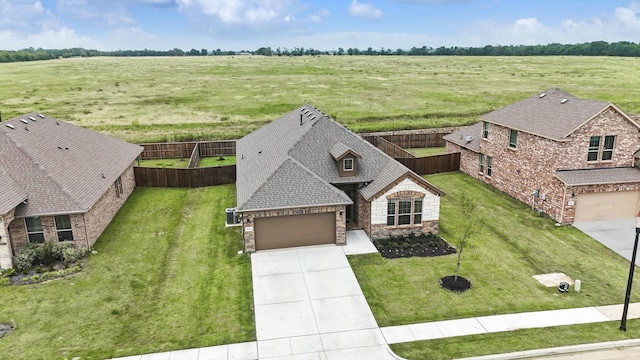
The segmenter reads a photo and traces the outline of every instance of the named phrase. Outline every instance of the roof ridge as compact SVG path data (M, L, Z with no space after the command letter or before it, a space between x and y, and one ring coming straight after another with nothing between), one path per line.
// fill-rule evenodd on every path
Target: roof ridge
M289 156L288 159L283 162L284 163L285 163L289 160L291 160L296 164L301 167L304 171L308 173L332 189L335 193L348 198L348 196L341 190L334 186L329 182L321 177L294 158Z

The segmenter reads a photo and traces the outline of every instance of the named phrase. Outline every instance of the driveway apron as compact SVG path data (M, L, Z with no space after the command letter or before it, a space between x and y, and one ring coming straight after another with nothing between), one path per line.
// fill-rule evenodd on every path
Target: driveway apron
M252 254L252 262L256 331L259 359L265 359L397 359L390 351L361 290L344 252L344 248L333 245L263 251Z
M577 222L572 225L620 255L630 261L632 256L635 237L635 218L631 219L624 219L600 221L582 222ZM640 260L637 256L636 261L636 265L640 265Z

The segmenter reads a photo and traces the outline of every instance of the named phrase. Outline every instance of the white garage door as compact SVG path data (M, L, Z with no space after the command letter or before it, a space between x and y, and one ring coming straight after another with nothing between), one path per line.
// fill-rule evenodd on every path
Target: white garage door
M621 191L619 192L587 193L578 195L576 209L575 222L594 221L602 220L625 219L636 217L638 209L638 191Z

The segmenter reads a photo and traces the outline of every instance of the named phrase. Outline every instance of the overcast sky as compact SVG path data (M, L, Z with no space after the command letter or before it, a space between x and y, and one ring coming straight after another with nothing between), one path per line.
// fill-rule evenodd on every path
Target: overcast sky
M640 1L596 0L39 0L0 0L0 49L13 50L31 47L54 48L80 47L103 50L132 49L192 49L255 50L260 47L283 48L299 47L332 50L342 47L408 49L412 47L467 46L567 43L576 43L602 40L610 42L621 41L640 42Z

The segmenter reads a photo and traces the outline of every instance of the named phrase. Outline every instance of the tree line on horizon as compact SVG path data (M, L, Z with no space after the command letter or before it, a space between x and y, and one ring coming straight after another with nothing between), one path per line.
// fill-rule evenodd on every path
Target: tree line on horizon
M91 57L102 56L125 57L150 56L220 56L243 55L280 56L317 56L322 55L345 56L492 56L603 56L640 57L640 43L636 43L624 41L609 43L605 41L596 41L578 44L567 44L553 43L545 45L489 45L482 47L442 47L435 48L426 46L392 50L388 48L373 49L371 46L366 49L340 47L336 50L323 51L312 48L295 47L291 49L278 47L274 50L270 47L261 47L254 51L224 51L218 48L210 51L204 48L200 50L194 49L187 51L176 48L169 50L128 50L102 51L82 48L54 49L31 48L14 51L0 50L0 63L44 60L75 57Z

